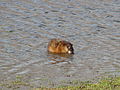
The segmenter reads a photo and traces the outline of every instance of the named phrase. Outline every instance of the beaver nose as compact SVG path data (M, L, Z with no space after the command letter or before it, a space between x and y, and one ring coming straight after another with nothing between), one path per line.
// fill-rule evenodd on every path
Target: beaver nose
M70 54L73 52L69 51L67 52Z
M69 54L74 54L74 52L72 51L68 51Z

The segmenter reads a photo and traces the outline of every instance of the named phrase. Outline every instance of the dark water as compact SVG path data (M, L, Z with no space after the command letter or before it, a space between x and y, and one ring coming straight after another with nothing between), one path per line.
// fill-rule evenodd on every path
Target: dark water
M45 86L50 87L54 87L58 85L61 85L62 81L79 80L83 81L85 80L89 80L97 78L101 76L112 75L120 75L120 0L0 0L0 78L0 83L4 83L5 81L14 80L16 76L22 76L26 82L28 82L35 87ZM75 53L73 56L63 55L60 56L47 53L47 44L51 38L61 38L71 42L74 45Z

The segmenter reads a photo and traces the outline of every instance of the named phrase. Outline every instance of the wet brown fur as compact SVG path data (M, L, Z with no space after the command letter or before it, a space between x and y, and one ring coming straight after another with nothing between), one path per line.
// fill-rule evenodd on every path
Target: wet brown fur
M72 51L71 52L72 55L74 53L73 48L71 43L60 39L53 39L49 42L48 47L48 52L57 53L68 53L68 51Z

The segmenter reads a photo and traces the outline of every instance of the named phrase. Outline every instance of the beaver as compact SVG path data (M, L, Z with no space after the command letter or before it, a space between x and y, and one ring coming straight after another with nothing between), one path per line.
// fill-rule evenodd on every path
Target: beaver
M61 53L61 54L65 53L68 54L66 53L70 54L74 54L73 44L70 43L70 42L60 39L51 39L51 40L48 45L48 52L55 53Z

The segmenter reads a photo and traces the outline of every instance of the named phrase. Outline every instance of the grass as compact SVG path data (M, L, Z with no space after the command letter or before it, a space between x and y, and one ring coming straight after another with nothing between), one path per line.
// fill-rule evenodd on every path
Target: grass
M112 77L110 78L105 78L96 83L86 82L79 82L79 86L77 81L77 86L61 86L57 88L36 88L32 90L120 90L120 77L113 77L115 78ZM74 81L71 83L76 83Z
M5 84L5 82L0 84L0 87L7 88L11 90L12 89L17 90L21 88L22 87L28 87L32 89L30 90L120 90L120 77L116 77L104 78L99 81L95 83L88 81L83 82L79 81L74 81L66 82L62 82L65 83L69 84L65 86L66 85L62 86L58 86L57 88L50 88L39 86L42 88L32 88L35 87L31 85L23 80L22 77L18 76L17 75L16 80L7 82Z

